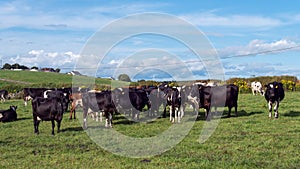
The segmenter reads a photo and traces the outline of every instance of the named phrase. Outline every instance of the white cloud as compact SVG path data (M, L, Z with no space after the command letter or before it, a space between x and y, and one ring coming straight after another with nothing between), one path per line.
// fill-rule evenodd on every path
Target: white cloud
M206 13L190 14L182 15L181 17L189 21L193 24L195 24L199 26L216 26L237 27L247 27L245 28L254 27L261 27L259 28L266 27L273 27L283 25L284 23L281 19L262 16L256 15L218 15L212 12L204 12Z
M223 57L223 58L235 56L243 56L243 55L247 56L252 54L255 55L261 53L276 53L285 51L294 50L298 48L292 48L295 47L299 46L300 45L293 41L285 39L278 40L273 42L269 42L269 43L262 40L260 40L256 39L251 41L245 46L234 46L228 47L221 49L218 50L218 52L221 58Z
M10 57L8 60L4 60L5 64L7 62L13 64L13 63L17 63L28 66L29 67L35 66L40 67L47 67L60 68L65 69L63 68L69 69L73 69L74 66L79 56L79 54L75 54L71 52L61 52L63 53L55 52L47 52L43 50L30 50L27 55L18 55L14 57Z

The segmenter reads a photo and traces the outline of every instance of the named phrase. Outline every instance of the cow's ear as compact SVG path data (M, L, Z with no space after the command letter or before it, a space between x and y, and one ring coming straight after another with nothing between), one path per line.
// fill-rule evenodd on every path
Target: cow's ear
M276 85L275 87L277 90L278 86L278 85Z
M269 87L267 86L269 85L264 85L265 88Z

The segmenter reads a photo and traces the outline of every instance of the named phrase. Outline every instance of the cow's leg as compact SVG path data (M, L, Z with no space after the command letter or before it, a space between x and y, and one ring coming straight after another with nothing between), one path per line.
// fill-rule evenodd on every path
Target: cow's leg
M278 118L278 114L279 116L278 111L279 105L279 101L275 101L274 109L275 117L276 118Z
M171 123L172 121L172 109L173 109L171 105L169 108L170 118Z
M176 107L174 107L174 119L173 123L177 122L179 117L178 114L178 108Z
M39 134L39 129L38 131L39 122L41 121L38 120L36 115L33 116L34 124L34 132L35 134Z
M99 115L100 117L100 122L104 121L103 120L103 115L105 112L100 111Z
M238 116L237 109L237 105L235 105L235 114L237 118Z
M86 129L87 127L87 112L88 110L87 109L83 109L83 128Z
M268 104L269 108L269 118L273 117L272 116L272 102L270 100Z
M109 125L109 118L108 113L110 113L105 111L104 113L105 117L105 127L107 128Z
M61 121L63 120L58 120L57 122L57 126L58 130L57 128L57 133L61 132L60 131Z
M55 135L54 131L55 125L55 123L53 119L51 120L52 126L52 135Z
M75 104L73 102L75 101L72 101L70 111L70 118L68 119L72 120L72 117L74 111L74 120L75 118Z
M232 117L231 116L231 111L232 107L228 107L228 118Z
M176 110L178 110L178 120L177 120L179 124L181 121L182 116L183 118L183 110L182 106Z
M109 127L112 127L112 119L113 115L112 117L112 112L109 112Z
M99 114L98 112L95 112L96 120L97 123L99 120L99 116L98 118Z

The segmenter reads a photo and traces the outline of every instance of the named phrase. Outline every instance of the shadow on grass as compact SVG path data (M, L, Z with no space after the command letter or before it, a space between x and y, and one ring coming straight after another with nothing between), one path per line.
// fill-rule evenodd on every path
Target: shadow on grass
M249 113L244 110L241 110L237 112L237 117L234 111L232 112L231 113L230 117L228 117L228 111L224 111L222 114L222 118L221 116L222 120L224 118L236 118L244 116L250 116L258 114L261 114L265 112L259 111L255 112L253 111L249 112ZM205 114L201 112L200 114L199 112L196 120L198 120L196 121L203 120L205 121L206 120L205 115ZM300 116L300 111L298 115ZM213 113L212 111L211 113Z
M59 131L61 132L74 131L83 131L83 128L81 127L72 127L68 128L65 128Z
M261 114L265 112L262 111L258 111L252 112L254 111L249 112L249 113L244 110L240 110L242 111L238 111L238 116L250 116L258 114Z
M26 120L33 119L29 117L24 117L22 118L17 118L17 121Z
M292 117L296 117L300 116L300 112L298 111L290 111L290 112L283 114L283 116Z

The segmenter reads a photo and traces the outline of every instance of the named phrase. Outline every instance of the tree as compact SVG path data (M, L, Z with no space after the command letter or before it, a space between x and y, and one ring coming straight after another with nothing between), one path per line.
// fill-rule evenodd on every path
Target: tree
M130 77L126 74L121 74L118 76L118 80L127 82L131 82L131 81Z
M21 66L17 63L14 64L10 66L12 67L10 68L15 69L19 69L20 67Z
M11 69L11 65L7 63L5 63L2 68L3 69Z

